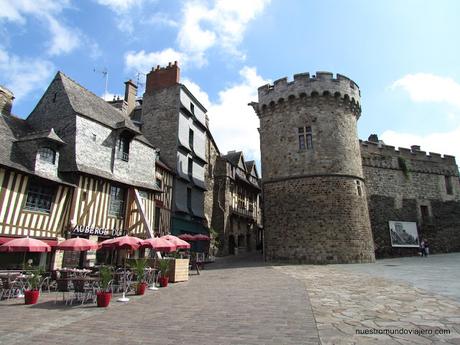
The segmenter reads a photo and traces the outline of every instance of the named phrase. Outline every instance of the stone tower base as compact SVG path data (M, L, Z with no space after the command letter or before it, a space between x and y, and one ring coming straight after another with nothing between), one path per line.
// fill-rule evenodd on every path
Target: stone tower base
M364 187L360 192L360 196L357 188L357 179L347 176L311 176L313 177L292 178L283 180L264 183L265 215L265 257L267 261L285 261L295 263L311 263L315 264L336 263L366 263L375 261L373 242Z

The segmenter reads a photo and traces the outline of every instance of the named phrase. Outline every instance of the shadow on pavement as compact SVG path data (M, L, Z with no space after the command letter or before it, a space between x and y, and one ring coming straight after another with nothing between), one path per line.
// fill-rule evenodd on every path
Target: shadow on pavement
M231 255L223 257L217 257L213 263L209 263L205 265L205 270L212 270L234 268L244 268L259 267L270 266L265 262L261 253L254 252L256 253L248 253L240 254L236 256Z

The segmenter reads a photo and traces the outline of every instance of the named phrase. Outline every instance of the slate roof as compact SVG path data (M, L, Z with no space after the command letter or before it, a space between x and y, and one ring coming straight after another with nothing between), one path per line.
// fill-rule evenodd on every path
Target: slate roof
M53 128L49 129L51 130L46 130L28 133L23 135L18 138L18 141L25 141L43 139L48 139L60 144L65 144L65 143L55 132Z
M13 150L14 143L27 136L32 138L29 140L42 139L43 137L43 133L39 135L36 132L35 135L39 137L33 137L34 129L24 120L12 115L0 114L0 165L29 174L60 183L69 185L69 183L57 177L40 175L41 174L31 170L23 164L27 163L19 150ZM48 131L48 134L52 136L54 140L58 140L63 141L52 131ZM49 139L48 135L44 136ZM54 133L55 138L51 133Z
M242 151L234 152L236 151L229 151L226 155L221 156L233 165L236 166L238 166L239 161L242 154Z
M246 161L245 164L247 168L248 173L252 173L251 172L253 168L254 166L255 168L255 161L253 160L251 161ZM256 172L256 176L254 177L258 177L257 174L257 168L255 170Z
M57 72L56 78L61 80L71 105L74 111L79 114L115 129L125 128L130 130L137 134L136 139L149 146L154 147L140 132L138 128L128 116L108 103L100 97L91 92L61 72Z

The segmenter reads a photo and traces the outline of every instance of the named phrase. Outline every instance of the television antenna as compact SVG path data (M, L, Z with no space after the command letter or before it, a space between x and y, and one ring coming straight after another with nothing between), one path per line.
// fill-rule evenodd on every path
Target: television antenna
M145 83L141 82L140 83L141 74L144 78L146 75L146 74L139 71L136 74L136 83L139 89L139 86L144 87L145 87ZM145 78L142 79L145 80Z
M93 72L100 73L102 74L105 80L105 85L104 96L107 96L108 92L108 70L105 66L102 70L99 70L95 68L94 67Z

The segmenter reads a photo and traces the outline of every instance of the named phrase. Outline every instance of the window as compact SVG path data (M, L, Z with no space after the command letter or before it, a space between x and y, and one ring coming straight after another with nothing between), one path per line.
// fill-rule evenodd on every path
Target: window
M192 103L190 103L190 110L193 115L194 113L194 104Z
M430 217L429 214L429 210L428 206L424 205L422 205L421 204L420 209L421 214L422 222L426 222L428 221Z
M191 188L187 188L187 208L188 208L190 212L192 208L192 192Z
M194 131L191 129L189 129L189 146L192 151L194 147Z
M444 176L445 180L446 193L449 195L451 195L453 194L453 190L450 176Z
M306 126L308 127L299 127L298 130L299 146L299 150L308 150L313 148L312 135L312 130L310 126Z
M306 143L307 149L311 149L313 148L312 137L312 130L310 126L306 127Z
M34 180L29 183L28 189L26 203L24 208L28 210L50 213L51 208L54 195L54 189L52 186L40 184Z
M109 212L108 210L109 216L113 216L121 218L124 216L125 191L123 188L115 186L112 185L110 189L110 195Z
M191 176L192 176L193 172L193 160L192 158L188 158L188 175Z
M159 188L162 189L163 185L162 184L162 180L160 178L156 178L156 183Z
M356 181L357 187L357 191L359 196L362 196L362 192L361 181L357 180L359 181Z
M51 163L51 164L55 164L56 153L53 149L45 147L39 149L39 154L40 160Z
M118 158L124 161L128 161L129 159L129 146L130 142L129 138L122 136L120 136L117 143Z
M148 192L143 190L139 190L138 193L141 199L148 199Z

